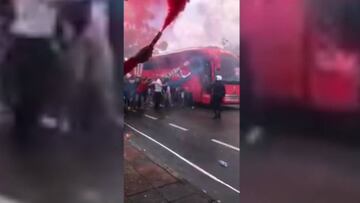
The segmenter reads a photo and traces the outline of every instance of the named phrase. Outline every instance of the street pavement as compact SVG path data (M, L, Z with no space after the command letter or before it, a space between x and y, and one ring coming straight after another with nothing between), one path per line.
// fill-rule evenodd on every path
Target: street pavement
M241 172L241 185L242 189L241 202L252 203L335 203L343 202L352 203L356 203L360 202L360 164L359 131L354 131L350 134L345 132L350 130L338 126L340 125L317 125L316 128L306 129L304 122L300 122L290 125L287 120L283 120L278 123L272 123L264 128L264 132L259 140L254 144L245 143L241 145L242 152L241 161L242 165ZM357 134L357 138L352 136Z
M212 197L223 202L235 203L239 202L240 190L240 171L239 126L239 108L228 108L223 112L221 120L212 120L213 115L211 110L205 107L198 106L193 109L188 107L184 108L164 108L159 111L155 111L149 108L144 111L134 112L129 112L125 118L125 134L130 137L130 141L135 145L144 150L148 156L162 166L172 171ZM218 163L221 159L226 165Z
M121 129L114 125L100 124L90 132L77 133L73 132L65 134L58 133L50 130L37 130L27 137L26 136L18 137L12 133L12 115L3 113L0 118L0 203L7 203L108 203L117 203L123 201L123 187L122 140L120 135Z
M140 149L138 149L125 138L124 146L125 146L124 154L125 160L125 171L124 175L125 181L125 203L166 203L170 202L179 203L208 203L217 202L210 198L207 194L195 187L185 180L174 176L168 171L148 158L144 151Z

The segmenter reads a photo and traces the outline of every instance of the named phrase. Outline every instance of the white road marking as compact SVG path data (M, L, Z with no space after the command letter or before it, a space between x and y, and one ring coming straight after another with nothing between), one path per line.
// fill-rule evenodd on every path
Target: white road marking
M170 126L177 128L184 131L188 131L189 130L185 128L172 123L169 123Z
M144 114L145 117L155 120L158 120L158 118L151 116L147 114Z
M161 143L151 137L140 131L135 128L127 123L124 124L136 132L142 135L146 138L159 145L174 155L188 164L205 175L209 177L215 181L222 184L223 185L236 192L236 193L240 193L241 192L237 189L228 184L211 174L195 164L183 157L177 153Z
M215 139L211 139L211 141L219 144L234 150L239 151L240 151L240 149L236 147L226 143L220 141Z

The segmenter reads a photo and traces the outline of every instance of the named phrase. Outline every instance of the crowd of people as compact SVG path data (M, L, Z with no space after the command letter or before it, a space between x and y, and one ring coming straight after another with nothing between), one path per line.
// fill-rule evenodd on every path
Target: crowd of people
M153 107L155 110L159 110L161 108L170 108L177 107L190 106L194 109L194 103L191 97L191 93L187 93L181 85L177 81L173 81L167 77L160 77L152 79L145 77L136 76L129 73L124 77L124 98L125 110L135 112L138 110L144 110L149 107ZM218 74L215 81L209 88L211 95L211 105L214 112L213 119L221 119L221 107L225 94L225 87L222 81L222 77Z
M152 79L145 77L141 77L129 74L128 73L124 79L124 99L125 109L129 111L143 110L148 107L152 107L156 110L169 107L182 106L186 105L185 98L185 93L184 89L180 86L176 86L172 85L169 78L160 78Z

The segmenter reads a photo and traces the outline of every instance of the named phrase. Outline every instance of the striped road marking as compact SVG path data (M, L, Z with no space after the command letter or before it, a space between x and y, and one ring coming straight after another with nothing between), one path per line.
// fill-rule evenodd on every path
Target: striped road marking
M211 139L211 141L224 146L234 150L236 151L240 151L240 149L236 147L226 143L220 141L215 139Z
M211 174L195 164L185 158L174 151L156 140L142 132L138 130L132 126L126 123L124 124L129 127L129 128L142 135L146 138L153 142L157 144L171 153L194 168L203 174L207 176L217 182L223 185L237 193L239 193L241 192L237 189L228 184Z
M185 128L175 124L171 123L168 124L171 126L177 128L184 131L188 131L189 130Z

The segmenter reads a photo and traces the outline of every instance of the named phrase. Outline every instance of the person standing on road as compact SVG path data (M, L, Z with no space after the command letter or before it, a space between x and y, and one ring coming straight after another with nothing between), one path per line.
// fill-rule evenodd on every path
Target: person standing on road
M168 78L164 78L163 81L163 86L162 93L163 103L164 107L168 107L170 106L169 99L167 92L169 86L168 83L169 79Z
M223 83L222 82L222 76L218 75L216 75L216 80L211 87L211 101L214 112L214 116L213 119L220 119L221 117L221 104L223 99L225 95L225 87Z
M152 83L154 86L154 107L156 110L159 109L162 98L162 92L163 84L160 78L157 79L153 82Z
M168 84L166 91L168 103L168 104L171 108L173 105L173 100L171 88Z
M148 83L146 78L142 78L139 83L136 90L137 94L137 106L139 110L142 106L142 101L146 102L146 98L148 87Z
M136 83L136 79L134 75L130 75L132 76L130 77L128 83L129 81L129 102L130 110L132 110L133 112L135 105L136 89L137 85Z

